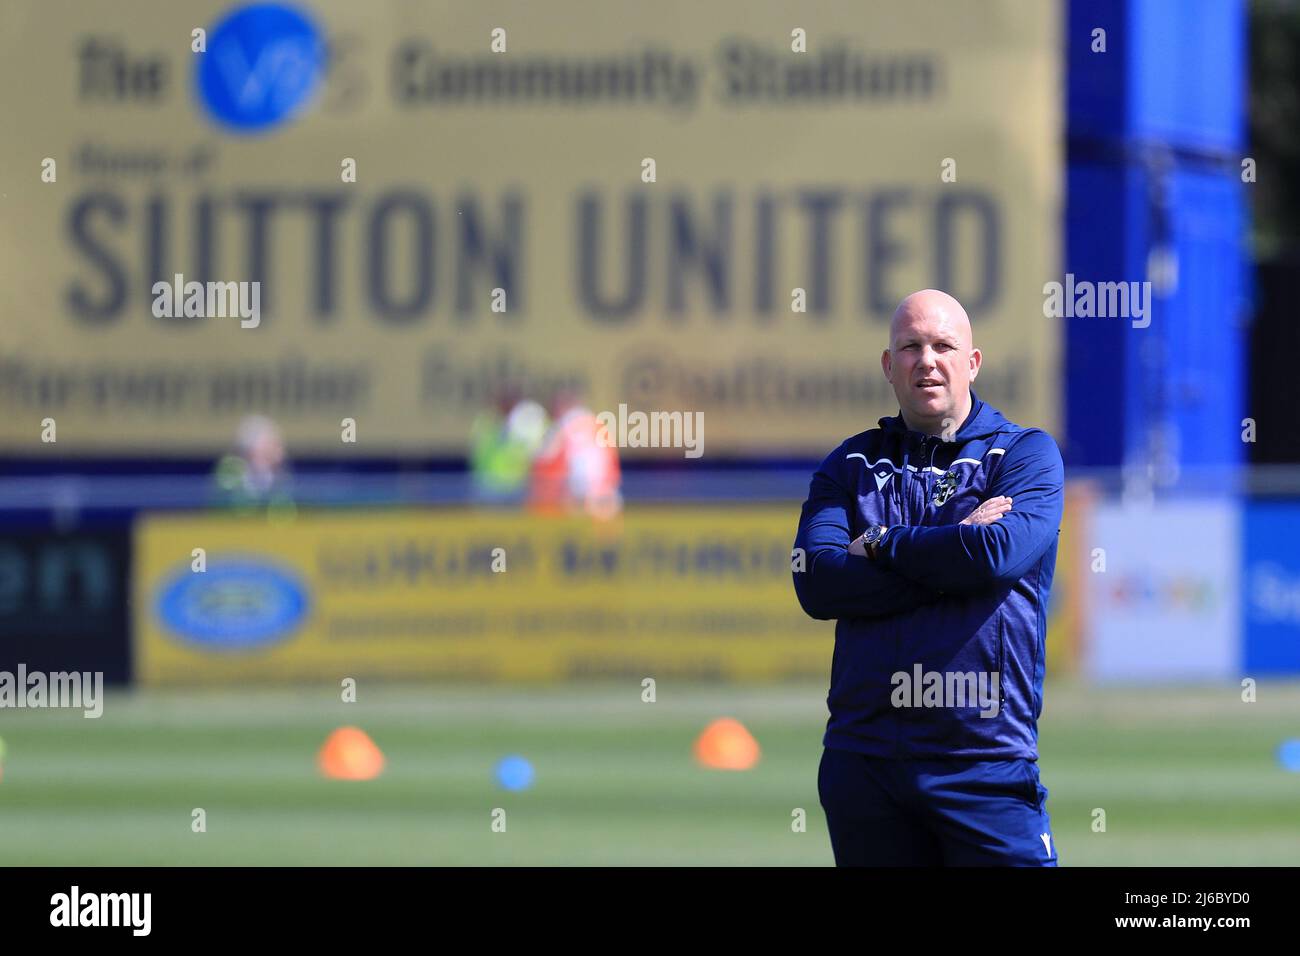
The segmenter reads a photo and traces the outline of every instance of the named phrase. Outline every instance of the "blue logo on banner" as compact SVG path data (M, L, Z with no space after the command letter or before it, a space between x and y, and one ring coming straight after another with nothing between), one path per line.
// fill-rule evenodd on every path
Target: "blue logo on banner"
M224 560L202 572L194 571L187 565L160 588L156 612L166 628L187 641L213 649L243 650L277 642L290 636L305 616L308 604L306 588L293 574L257 559Z
M1253 502L1245 508L1241 597L1245 635L1244 674L1300 674L1300 550L1295 546L1300 537L1300 505L1292 502Z
M280 4L260 4L239 8L209 31L205 53L197 53L196 83L198 96L214 119L238 131L251 132L265 130L288 120L306 105L322 81L326 63L326 45L318 28L296 9Z

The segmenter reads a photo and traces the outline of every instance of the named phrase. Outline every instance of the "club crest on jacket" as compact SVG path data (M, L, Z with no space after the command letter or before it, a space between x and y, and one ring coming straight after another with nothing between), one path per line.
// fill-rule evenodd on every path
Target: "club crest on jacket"
M942 506L951 498L956 489L957 481L957 474L950 470L941 476L936 484L932 498L932 503L937 506Z

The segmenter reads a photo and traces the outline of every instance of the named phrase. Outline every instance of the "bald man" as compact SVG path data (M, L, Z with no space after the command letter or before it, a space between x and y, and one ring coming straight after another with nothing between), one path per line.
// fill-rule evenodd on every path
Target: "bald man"
M1045 669L1045 622L1063 507L1063 463L1055 441L1044 431L1011 423L972 389L982 363L965 310L952 296L925 289L904 299L894 314L881 366L899 401L899 414L843 442L822 463L812 479L795 540L794 587L803 610L818 620L837 620L826 730L818 784L837 865L1056 865L1057 857L1037 766L1037 730Z

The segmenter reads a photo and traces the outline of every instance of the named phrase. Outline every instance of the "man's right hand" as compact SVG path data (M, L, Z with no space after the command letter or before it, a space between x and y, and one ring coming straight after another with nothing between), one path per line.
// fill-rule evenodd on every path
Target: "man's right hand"
M997 496L982 503L968 516L960 523L964 525L987 525L999 519L1002 515L1011 510L1012 498L1004 496Z

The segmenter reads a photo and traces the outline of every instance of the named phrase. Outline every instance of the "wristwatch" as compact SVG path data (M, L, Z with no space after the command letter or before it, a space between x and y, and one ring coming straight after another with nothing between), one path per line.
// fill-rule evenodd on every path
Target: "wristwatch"
M867 556L871 559L876 558L878 548L888 530L886 526L876 526L869 529L864 533L863 538L864 547Z

